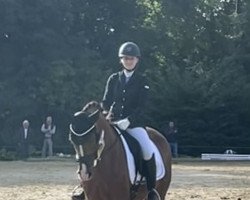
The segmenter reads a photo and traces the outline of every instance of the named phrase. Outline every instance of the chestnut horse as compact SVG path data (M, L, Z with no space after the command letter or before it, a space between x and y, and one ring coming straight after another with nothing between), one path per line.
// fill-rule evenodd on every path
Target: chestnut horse
M113 126L105 117L100 106L97 102L93 101L85 105L83 109L75 114L70 125L70 133L69 138L74 147L79 164L79 174L84 192L88 200L142 200L147 198L147 188L145 184L140 184L132 197L131 192L132 185L129 176L128 167L124 147L119 136L116 132ZM156 188L162 200L164 199L170 184L171 178L171 151L166 139L158 132L152 128L146 127L146 129L151 139L158 148L165 168L165 172L164 177L156 181Z

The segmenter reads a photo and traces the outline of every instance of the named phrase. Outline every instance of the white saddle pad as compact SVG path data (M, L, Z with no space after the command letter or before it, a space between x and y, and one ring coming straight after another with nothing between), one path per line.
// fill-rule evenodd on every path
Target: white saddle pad
M137 175L137 177L136 177L135 166L135 162L132 154L124 137L120 134L121 139L125 149L127 162L128 164L129 176L131 184L133 184L141 179L141 175ZM153 151L155 156L156 166L156 180L159 180L164 177L165 173L165 169L161 155L158 149L154 143L155 142L151 141L153 145ZM120 132L117 128L115 129L119 132ZM134 179L136 178L136 180Z

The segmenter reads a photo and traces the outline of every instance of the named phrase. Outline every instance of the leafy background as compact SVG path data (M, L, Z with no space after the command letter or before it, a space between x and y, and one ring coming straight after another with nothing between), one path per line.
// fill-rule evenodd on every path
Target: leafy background
M174 120L178 126L180 151L184 154L197 154L203 151L215 152L221 152L228 148L232 147L241 154L249 151L250 141L249 133L250 127L250 25L250 3L246 0L137 0L124 0L120 1L110 0L35 0L0 0L0 70L0 146L10 148L16 145L15 133L24 119L29 119L34 132L33 144L39 149L42 142L40 127L46 115L52 114L58 129L54 139L55 145L61 151L66 151L70 146L67 137L69 120L72 114L90 100L101 100L105 82L109 74L120 69L117 53L120 44L126 41L135 41L140 47L143 55L140 65L139 70L147 75L151 86L150 105L147 111L148 124L162 131L169 120Z

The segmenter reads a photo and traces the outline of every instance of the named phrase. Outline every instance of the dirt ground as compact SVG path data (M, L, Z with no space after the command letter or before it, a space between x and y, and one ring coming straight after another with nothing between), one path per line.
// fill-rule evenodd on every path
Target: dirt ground
M222 162L216 162L212 161L208 162L200 162L196 160L182 161L184 160L175 160L173 163L173 171L172 182L165 200L250 200L250 162L242 162L236 161L232 162L228 161ZM75 173L77 166L75 162L71 159L63 160L54 159L50 160L41 160L37 160L4 162L0 162L0 200L70 200L70 196L73 189L78 183L77 177Z

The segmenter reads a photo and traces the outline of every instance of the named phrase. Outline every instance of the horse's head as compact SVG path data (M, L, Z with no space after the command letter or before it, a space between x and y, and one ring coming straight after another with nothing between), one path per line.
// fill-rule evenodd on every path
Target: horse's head
M96 102L92 101L85 106L81 111L75 113L73 117L72 121L70 125L70 130L69 139L73 145L76 152L76 158L80 165L79 173L84 170L84 177L80 177L84 180L90 180L93 168L97 165L98 160L99 160L104 147L104 131L97 126L97 122L102 115L101 113L101 109L100 105Z

